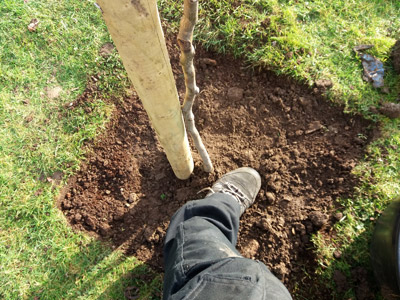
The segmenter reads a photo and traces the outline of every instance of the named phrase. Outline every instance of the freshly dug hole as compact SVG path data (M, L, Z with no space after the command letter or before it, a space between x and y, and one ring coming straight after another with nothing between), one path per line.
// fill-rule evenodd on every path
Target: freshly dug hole
M60 207L74 228L95 234L157 269L162 271L162 243L171 215L188 200L204 197L198 191L212 184L218 177L231 170L243 166L250 166L258 170L262 176L262 189L255 203L242 217L238 249L246 256L263 261L291 289L294 283L293 278L302 278L302 268L311 271L316 266L309 237L319 229L328 233L336 219L332 217L337 207L336 198L350 196L358 182L351 172L358 159L363 158L365 147L371 139L370 123L358 116L347 115L324 99L317 90L312 90L285 77L280 77L268 72L254 73L242 67L239 61L205 52L200 49L197 55L198 85L202 89L194 108L198 128L213 161L215 172L210 175L201 171L200 158L194 153L196 165L194 173L187 182L176 179L157 141L141 104L135 93L125 99L124 103L116 103L117 108L108 127L108 131L93 144L93 150L75 177L71 179L60 201ZM178 61L178 49L168 43L175 76L181 97L184 93L183 78Z

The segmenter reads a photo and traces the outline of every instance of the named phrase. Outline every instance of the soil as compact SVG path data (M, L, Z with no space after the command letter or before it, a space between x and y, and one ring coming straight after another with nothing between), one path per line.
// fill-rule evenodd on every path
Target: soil
M71 179L60 199L59 205L73 228L91 233L145 262L160 272L163 268L162 250L163 240L171 215L187 201L204 197L205 193L196 194L205 187L210 187L215 180L226 172L242 166L252 166L262 175L262 188L254 205L242 215L238 248L244 256L262 261L293 291L296 281L311 286L315 284L303 271L312 272L316 265L310 236L319 230L329 234L341 208L335 199L351 195L358 182L351 172L358 160L364 156L365 147L372 138L371 123L358 116L343 114L343 109L325 100L318 88L311 89L285 77L279 77L270 72L252 72L240 62L228 57L223 57L198 49L197 58L198 83L201 91L194 108L197 126L214 164L215 172L208 174L202 171L200 159L194 150L195 169L191 178L183 182L175 177L149 123L148 117L134 91L121 102L116 101L116 109L106 132L92 144L92 149L76 176ZM180 96L184 95L184 82L179 64L178 49L168 43L174 73ZM91 94L87 93L77 101L77 105L85 105L85 98L88 102ZM319 299L332 297L320 290L321 295L313 295Z

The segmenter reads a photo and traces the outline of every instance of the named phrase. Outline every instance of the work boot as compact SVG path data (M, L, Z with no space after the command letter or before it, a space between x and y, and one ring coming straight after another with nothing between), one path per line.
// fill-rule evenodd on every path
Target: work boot
M253 204L261 186L261 178L258 172L251 168L247 167L243 167L227 173L217 180L214 184L210 189L210 192L205 196L207 197L215 193L222 193L227 194L233 196L236 201L240 204L240 215L242 215L245 210Z

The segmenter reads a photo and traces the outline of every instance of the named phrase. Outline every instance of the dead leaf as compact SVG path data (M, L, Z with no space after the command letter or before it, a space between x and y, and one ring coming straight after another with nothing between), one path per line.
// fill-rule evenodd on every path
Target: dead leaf
M31 20L29 25L28 26L28 30L31 32L35 31L37 29L39 22L36 18L35 18Z

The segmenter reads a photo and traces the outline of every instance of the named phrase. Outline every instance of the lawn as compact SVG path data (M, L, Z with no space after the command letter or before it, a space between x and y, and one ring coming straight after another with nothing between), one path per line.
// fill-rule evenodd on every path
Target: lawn
M78 170L91 142L103 132L113 110L112 99L123 99L130 85L118 55L102 56L99 52L102 45L111 40L101 16L101 12L93 1L18 0L1 0L0 5L0 165L0 299L123 299L126 287L138 286L141 299L158 298L163 275L152 273L144 264L132 257L126 257L120 251L89 236L72 230L55 203L63 183ZM336 238L330 241L320 234L313 237L319 260L318 272L322 284L336 290L333 274L336 269L349 276L355 267L360 266L370 271L368 247L375 221L391 199L400 193L400 120L391 120L371 110L371 106L379 107L382 102L394 102L400 91L400 77L394 73L389 56L391 48L400 36L400 2L395 0L322 1L248 0L239 2L209 0L200 3L200 17L195 40L211 50L244 59L249 67L269 69L292 77L311 86L319 79L330 79L334 85L326 94L332 102L343 104L347 113L358 113L378 123L382 133L380 138L369 145L366 156L353 170L362 182L351 199L341 199L345 209L342 220L336 224ZM361 63L351 48L360 44L375 44L369 52L384 62L386 72L385 81L390 93L383 93L362 80ZM181 13L181 1L160 0L159 5L162 19L169 33L176 34ZM88 82L93 85L87 107L69 110L68 105L89 89ZM40 22L32 33L27 28L33 18ZM343 297L350 298L355 296L355 289L349 288ZM334 258L337 251L341 252L340 258Z

